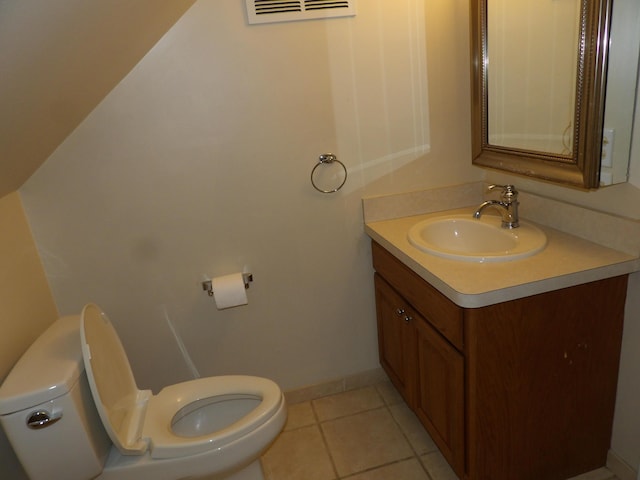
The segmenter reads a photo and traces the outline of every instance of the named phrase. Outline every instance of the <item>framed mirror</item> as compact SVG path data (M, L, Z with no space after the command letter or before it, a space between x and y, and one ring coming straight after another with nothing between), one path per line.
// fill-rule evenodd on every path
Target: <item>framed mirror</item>
M474 164L574 187L598 188L599 180L612 0L471 0L472 120L472 148Z

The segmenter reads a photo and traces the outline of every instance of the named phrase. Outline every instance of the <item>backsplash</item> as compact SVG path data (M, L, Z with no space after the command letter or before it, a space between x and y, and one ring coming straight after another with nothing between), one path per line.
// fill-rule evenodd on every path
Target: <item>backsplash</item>
M460 185L389 195L363 198L364 221L366 223L448 210L478 204L483 200L482 194L484 186L482 182L473 182Z

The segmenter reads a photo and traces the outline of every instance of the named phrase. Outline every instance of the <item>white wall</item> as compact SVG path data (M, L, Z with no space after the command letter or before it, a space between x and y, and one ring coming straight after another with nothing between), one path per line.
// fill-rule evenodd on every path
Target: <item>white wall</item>
M640 417L638 413L640 405L640 273L630 275L630 279L625 316L625 321L616 406L612 444L612 450L630 466L637 469L640 462Z
M430 6L423 0L360 2L356 18L247 26L241 1L231 0L199 0L20 190L60 313L78 312L87 301L99 303L110 315L123 340L140 386L155 389L191 377L167 325L167 316L174 324L201 375L242 373L269 376L288 389L378 367L369 242L363 232L360 198L365 194L390 193L477 180L483 174L469 165L468 7L465 0ZM222 275L249 267L256 278L249 291L249 306L219 312L199 286L203 274ZM308 177L320 153L334 151L350 170L344 190L330 196L313 190Z

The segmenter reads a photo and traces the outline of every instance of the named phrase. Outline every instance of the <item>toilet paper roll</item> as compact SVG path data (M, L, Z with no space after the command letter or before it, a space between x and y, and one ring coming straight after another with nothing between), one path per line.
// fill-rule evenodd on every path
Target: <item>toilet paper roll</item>
M216 305L219 310L248 304L248 300L242 273L235 273L226 276L216 277L212 279L212 288Z

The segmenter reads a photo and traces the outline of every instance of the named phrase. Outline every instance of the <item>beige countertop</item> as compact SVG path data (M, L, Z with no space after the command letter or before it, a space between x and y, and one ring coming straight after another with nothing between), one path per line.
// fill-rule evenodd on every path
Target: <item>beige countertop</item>
M541 293L626 274L640 270L640 260L636 257L568 234L552 228L531 222L543 230L547 236L547 246L539 253L527 258L503 262L483 263L454 260L443 258L423 252L409 243L407 236L409 228L416 223L427 218L468 212L470 217L474 209L468 208L365 223L366 234L459 306L467 308L476 308Z

